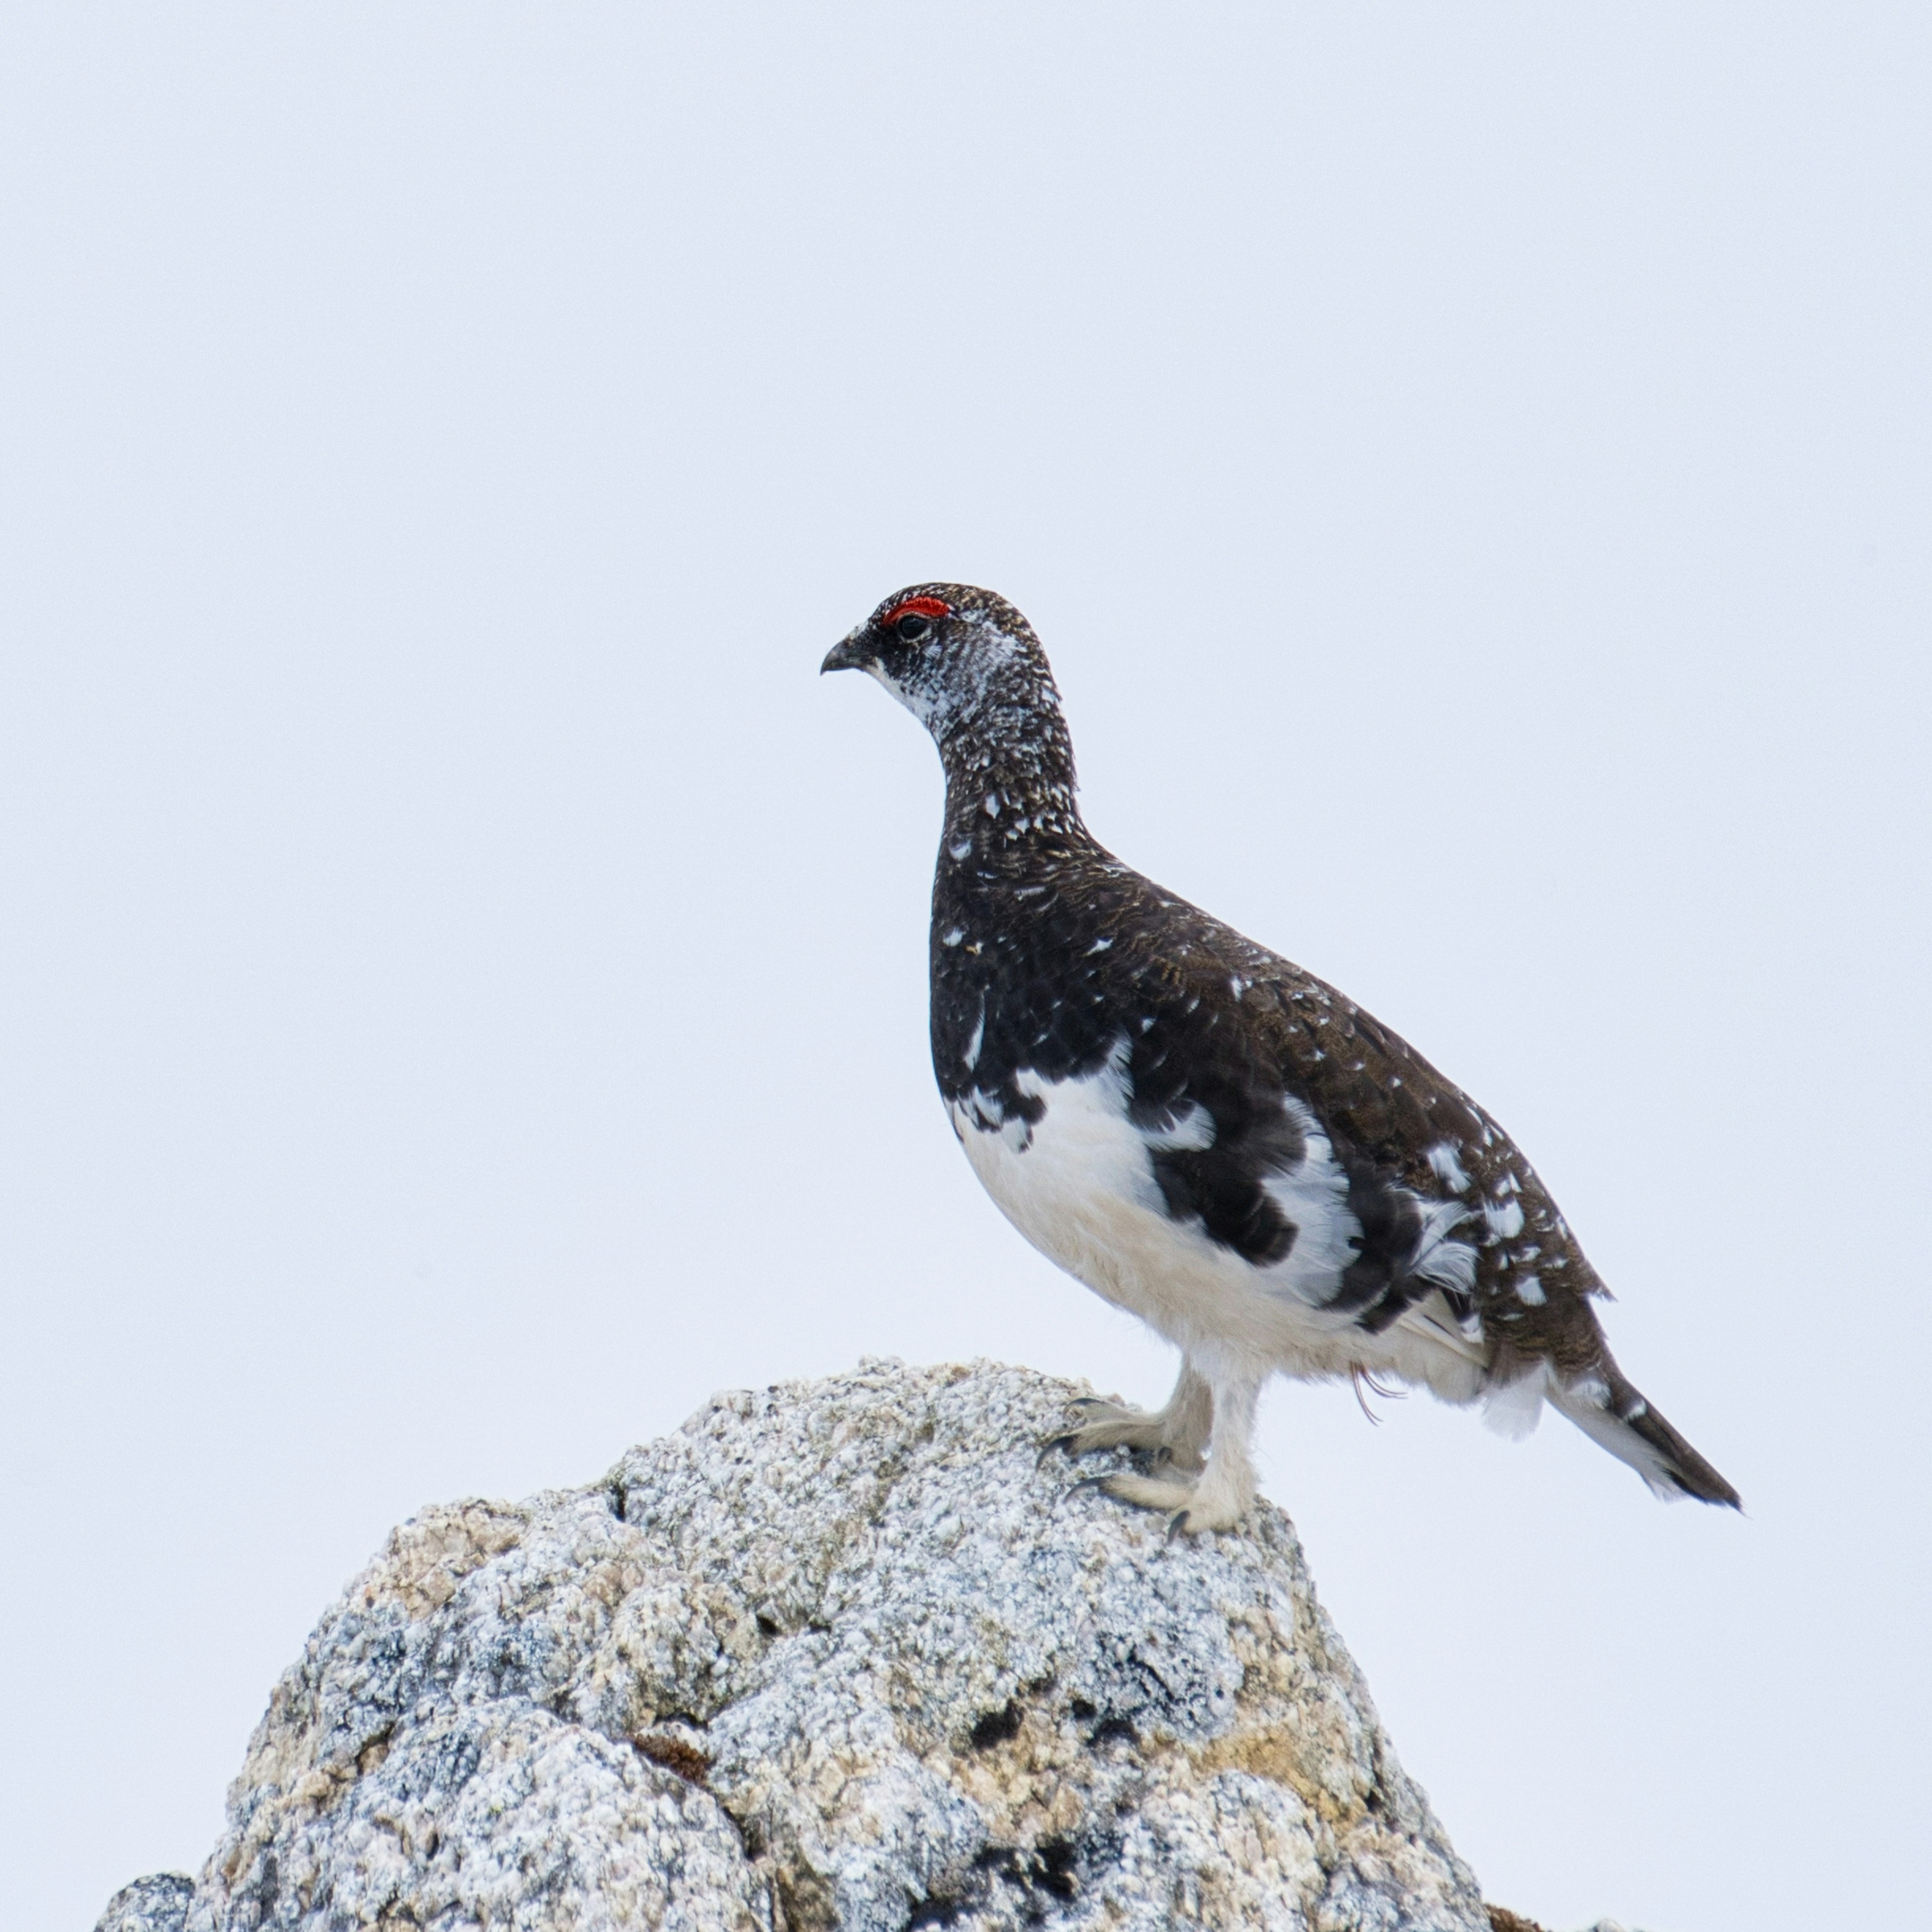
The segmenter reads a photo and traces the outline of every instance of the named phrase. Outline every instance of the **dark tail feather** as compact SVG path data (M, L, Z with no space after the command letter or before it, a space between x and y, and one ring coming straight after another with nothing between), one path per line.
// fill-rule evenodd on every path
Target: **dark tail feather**
M1568 1388L1554 1387L1550 1402L1608 1451L1634 1466L1655 1492L1667 1497L1687 1496L1705 1502L1742 1510L1738 1492L1640 1393L1606 1355L1598 1375L1586 1375Z
M1627 1424L1666 1460L1667 1474L1681 1492L1702 1502L1742 1510L1739 1493L1661 1414L1647 1408L1637 1417L1626 1419Z

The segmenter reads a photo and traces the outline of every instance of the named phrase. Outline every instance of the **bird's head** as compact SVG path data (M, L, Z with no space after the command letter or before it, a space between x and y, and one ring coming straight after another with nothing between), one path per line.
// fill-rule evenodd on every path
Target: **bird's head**
M1007 601L985 590L955 584L929 583L909 586L887 598L825 657L821 671L852 669L867 671L926 725L944 752L967 740L1017 752L1064 735L1057 692L1044 652L1028 620Z

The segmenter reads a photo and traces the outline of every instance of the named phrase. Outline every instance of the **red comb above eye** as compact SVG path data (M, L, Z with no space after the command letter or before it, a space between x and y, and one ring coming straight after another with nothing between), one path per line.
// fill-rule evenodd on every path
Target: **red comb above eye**
M936 621L952 614L951 607L942 600L934 597L917 596L900 602L884 614L878 621L880 627L890 626L907 615L916 615Z

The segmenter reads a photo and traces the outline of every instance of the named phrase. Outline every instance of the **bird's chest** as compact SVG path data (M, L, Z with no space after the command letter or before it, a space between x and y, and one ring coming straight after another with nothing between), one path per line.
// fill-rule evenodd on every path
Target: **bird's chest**
M1130 1280L1177 1232L1165 1216L1146 1142L1129 1117L1132 1088L1125 1040L1132 1023L1096 968L1106 953L1052 917L1052 909L1008 895L939 905L933 931L932 1036L935 1076L964 1150L979 1179L1004 1214L1036 1248L1108 1297L1135 1305Z
M937 898L932 934L931 1034L935 1078L949 1103L975 1090L992 1096L1008 1112L1032 1111L1016 1082L1022 1074L1052 1085L1091 1075L1104 1063L1124 1025L1116 992L1101 969L1107 949L1090 938L1058 897L1043 889L1022 887L996 894L961 892Z
M966 1157L997 1205L1033 1246L1097 1292L1178 1339L1183 1332L1251 1325L1262 1304L1318 1308L1332 1300L1360 1228L1346 1201L1346 1183L1318 1123L1260 1071L1219 1046L1228 1028L1210 1021L1197 999L1160 994L1136 976L1109 971L1104 946L1045 960L1017 934L982 925L950 946L952 927L935 928L933 1042L938 1080Z
M1157 1320L1156 1302L1178 1285L1180 1274L1216 1262L1210 1246L1166 1213L1145 1139L1131 1122L1118 1054L1092 1072L1054 1080L1023 1068L1008 1083L1018 1105L1007 1106L987 1089L973 1086L947 1104L964 1154L982 1184L1009 1220L1039 1251L1112 1301Z

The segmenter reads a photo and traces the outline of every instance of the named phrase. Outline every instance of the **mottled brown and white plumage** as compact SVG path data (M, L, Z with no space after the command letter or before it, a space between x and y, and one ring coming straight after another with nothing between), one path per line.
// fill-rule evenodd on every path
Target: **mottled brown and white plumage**
M1094 1404L1064 1442L1073 1453L1121 1444L1157 1452L1157 1472L1109 1475L1108 1491L1199 1530L1232 1524L1253 1494L1249 1444L1258 1394L1268 1376L1387 1376L1485 1407L1505 1433L1527 1433L1546 1400L1663 1493L1736 1506L1737 1493L1626 1380L1609 1352L1592 1302L1604 1288L1536 1173L1499 1126L1399 1037L1330 987L1130 870L1094 840L1076 809L1072 749L1046 657L1028 622L1006 601L975 587L935 582L896 592L830 652L823 668L867 670L927 724L943 757L947 790L932 926L932 1042L937 1082L967 1156L993 1198L1029 1241L1106 1299L1137 1314L1182 1351L1181 1376L1166 1408L1152 1415Z

